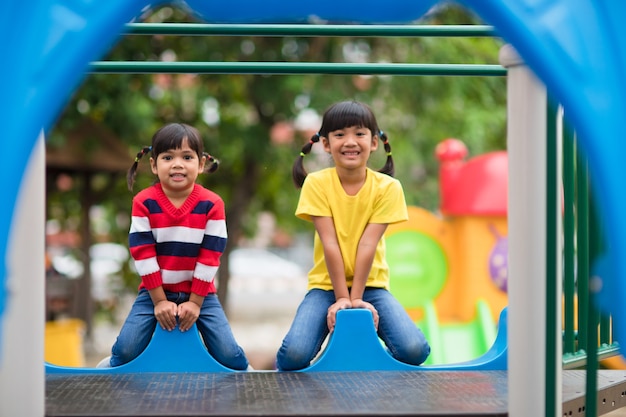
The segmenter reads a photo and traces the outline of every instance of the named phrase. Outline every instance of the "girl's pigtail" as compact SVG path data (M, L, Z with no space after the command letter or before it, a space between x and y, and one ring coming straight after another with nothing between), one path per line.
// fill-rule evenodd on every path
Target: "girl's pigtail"
M137 153L136 157L133 164L128 171L127 176L127 180L128 190L132 191L135 180L138 163L144 155L152 150L151 146L143 147L141 151Z
M312 148L313 144L319 141L320 137L319 133L315 133L311 138L309 142L305 144L301 150L300 154L294 163L292 169L292 177L295 184L297 188L301 188L307 175L306 171L303 164L303 159L306 154L310 153Z
M395 169L390 145L388 141L388 136L382 131L380 131L379 134L380 139L383 141L384 147L387 157L385 165L378 172L386 174L393 177L395 173Z
M218 169L219 165L219 160L214 157L208 153L207 152L203 152L203 156L205 156L207 161L209 164L209 166L204 168L207 173L212 173L216 171Z

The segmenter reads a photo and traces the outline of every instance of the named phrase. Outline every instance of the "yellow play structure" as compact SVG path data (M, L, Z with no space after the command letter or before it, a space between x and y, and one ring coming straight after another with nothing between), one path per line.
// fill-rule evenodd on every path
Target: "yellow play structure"
M46 322L45 331L44 360L49 363L61 366L81 367L85 366L85 360L83 348L83 337L85 330L85 325L83 321L78 319L69 318Z
M391 277L391 291L406 308L423 331L431 344L432 352L426 364L442 364L474 359L487 351L495 339L498 316L507 303L507 199L508 163L506 151L492 152L464 161L468 151L463 143L455 139L447 139L437 146L436 155L440 162L440 185L441 195L440 214L436 214L419 207L409 206L409 221L390 226L386 234L387 254Z

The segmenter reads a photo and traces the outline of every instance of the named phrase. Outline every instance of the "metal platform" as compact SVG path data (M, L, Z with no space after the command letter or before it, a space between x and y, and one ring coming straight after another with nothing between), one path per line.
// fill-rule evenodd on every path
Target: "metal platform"
M310 373L257 371L237 373L164 373L93 375L85 374L59 374L46 376L46 416L108 416L371 416L507 416L507 371L455 372L324 372ZM598 412L603 414L626 405L626 371L600 371L598 375ZM563 371L563 416L584 416L585 371Z
M597 414L602 415L626 406L626 371L622 370L599 370L597 377ZM562 395L564 416L585 416L585 405L586 371L563 371L563 388Z

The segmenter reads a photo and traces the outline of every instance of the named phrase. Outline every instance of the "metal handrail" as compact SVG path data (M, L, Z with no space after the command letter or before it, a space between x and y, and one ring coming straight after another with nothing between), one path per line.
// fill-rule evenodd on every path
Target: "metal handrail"
M420 36L437 37L496 37L497 33L493 26L481 25L341 25L331 24L327 25L319 24L243 24L239 25L225 24L178 23L131 23L125 25L125 35L141 35L214 36L254 36L277 37L295 36L304 37L337 36L368 37L416 37Z

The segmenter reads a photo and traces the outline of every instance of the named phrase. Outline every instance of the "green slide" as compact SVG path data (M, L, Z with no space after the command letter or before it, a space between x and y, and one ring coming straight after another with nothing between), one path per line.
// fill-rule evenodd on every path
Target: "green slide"
M488 304L482 300L478 300L476 304L476 315L473 321L461 323L439 323L434 302L430 302L424 307L425 317L417 323L425 335L431 347L431 354L424 364L428 365L456 363L474 359L487 352L495 340L496 334L496 327Z
M387 251L387 262L389 263L391 291L395 298L407 309L423 308L424 316L417 324L424 333L431 347L431 353L425 364L434 365L456 363L474 359L487 352L495 340L497 328L487 302L483 300L476 300L476 312L473 321L454 323L440 323L433 300L439 295L446 283L448 274L448 260L440 243L424 233L413 230L403 230L386 237Z

